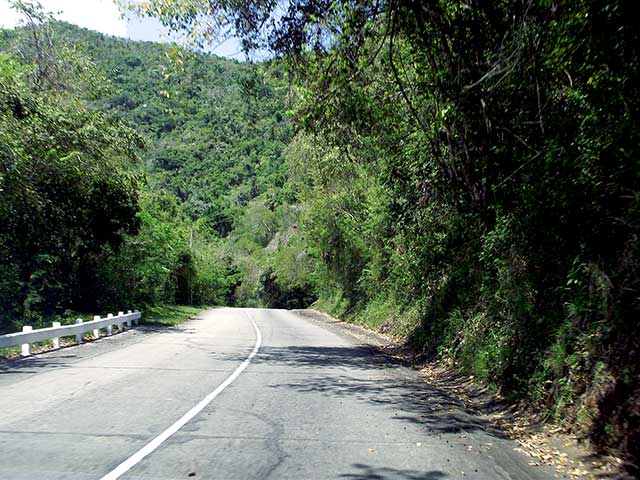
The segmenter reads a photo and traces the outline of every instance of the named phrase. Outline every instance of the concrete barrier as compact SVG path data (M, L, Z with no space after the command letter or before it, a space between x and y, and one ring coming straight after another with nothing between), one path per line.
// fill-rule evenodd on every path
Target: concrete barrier
M141 318L141 313L137 310L133 311L129 310L128 313L118 312L118 315L108 314L106 318L101 318L96 315L92 321L85 322L81 319L77 319L75 325L69 325L61 326L59 322L54 322L52 327L34 330L31 326L24 326L22 332L13 333L0 336L0 348L21 345L21 352L23 356L31 355L30 344L37 342L52 339L54 348L60 348L59 337L76 335L76 340L79 344L83 342L83 334L91 330L95 339L99 338L99 333L100 329L106 328L108 335L112 334L113 325L117 325L122 332L124 323L129 327L133 324L138 324Z

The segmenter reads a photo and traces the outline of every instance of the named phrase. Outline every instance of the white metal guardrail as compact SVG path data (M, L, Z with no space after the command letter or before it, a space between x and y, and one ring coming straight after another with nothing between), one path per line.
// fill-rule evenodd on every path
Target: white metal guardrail
M83 322L83 319L77 319L75 325L69 325L61 326L60 322L54 322L52 327L34 330L31 326L23 326L23 331L0 336L0 348L22 345L22 355L26 356L31 354L30 345L32 343L53 339L53 347L56 349L60 347L59 337L73 336L75 334L77 343L83 343L83 334L91 330L95 339L99 338L101 329L106 329L108 335L113 334L113 326L117 325L119 331L123 331L125 326L130 327L134 324L138 324L142 314L137 310L133 311L129 310L128 313L120 312L115 316L109 313L105 319L95 315L92 321Z

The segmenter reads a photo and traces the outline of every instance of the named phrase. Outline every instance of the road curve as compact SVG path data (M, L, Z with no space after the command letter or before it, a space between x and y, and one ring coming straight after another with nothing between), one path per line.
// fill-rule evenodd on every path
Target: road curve
M529 465L526 458L514 451L515 444L490 427L481 417L460 410L455 403L419 378L414 371L387 360L347 334L322 322L281 310L223 308L207 311L179 328L143 328L107 339L0 365L0 393L4 404L0 412L0 479L14 480L33 479L265 479L504 479L533 480L555 478L551 469Z

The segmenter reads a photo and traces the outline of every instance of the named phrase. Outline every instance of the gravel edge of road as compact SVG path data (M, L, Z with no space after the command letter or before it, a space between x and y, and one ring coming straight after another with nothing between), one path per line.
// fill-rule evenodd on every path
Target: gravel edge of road
M312 309L299 309L291 311L309 320L320 323L331 330L354 338L360 342L371 347L380 354L417 371L424 380L434 386L445 391L461 402L473 413L490 416L493 425L501 429L514 441L521 446L518 451L531 459L531 464L542 464L554 467L559 475L565 475L573 479L596 480L632 480L636 478L625 471L623 460L617 457L597 454L584 443L560 427L542 424L532 409L508 402L498 395L492 394L472 377L464 376L437 362L415 362L416 355L411 349L394 339L365 327L335 318L324 312ZM491 412L486 411L489 404Z

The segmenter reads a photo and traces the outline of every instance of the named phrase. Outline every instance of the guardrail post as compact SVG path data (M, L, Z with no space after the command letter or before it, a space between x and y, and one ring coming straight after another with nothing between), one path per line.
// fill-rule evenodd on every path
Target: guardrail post
M109 323L109 324L107 327L107 331L109 335L112 335L113 333L113 323ZM113 318L113 314L109 313L106 318Z
M123 325L123 321L119 319L117 324L118 326L119 332L123 332L124 330ZM112 316L114 315L110 314L108 314Z
M132 325L132 323L131 319L128 318L126 321L126 326L130 328ZM123 316L125 315L124 312L120 311L119 313L118 311L118 316Z
M82 344L83 342L83 334L81 333L77 334L76 335L76 341L78 344ZM81 324L83 323L83 319L79 318L74 322L77 324Z
M139 325L140 319L141 318L136 318L135 321L137 325ZM136 310L132 313L140 313L139 310Z
M99 339L100 335L99 329L93 329L93 333L92 331L93 337L95 339Z
M23 356L27 356L31 355L30 345L31 344L27 343L21 345L21 355ZM33 330L32 326L23 326L22 328L22 332L30 332Z
M110 336L113 334L113 326L111 323L106 326L107 335ZM95 315L94 320L100 320L100 316L96 316ZM108 316L107 318L109 318Z
M53 340L53 348L55 349L59 349L60 347L60 342L59 337L54 337ZM59 327L61 326L61 322L52 322L52 327L55 328Z
M100 333L99 329L93 329L93 335L94 339L99 339L100 335ZM95 316L94 315L93 320L100 320L100 316Z

